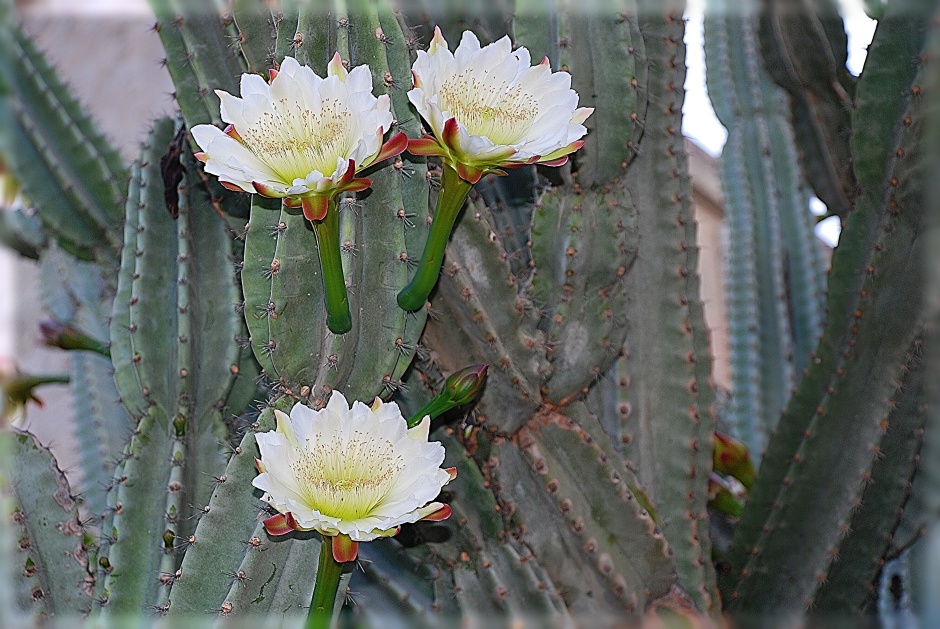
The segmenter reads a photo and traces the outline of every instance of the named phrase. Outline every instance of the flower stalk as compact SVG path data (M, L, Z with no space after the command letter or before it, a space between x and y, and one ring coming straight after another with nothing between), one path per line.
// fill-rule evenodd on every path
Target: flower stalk
M445 249L459 214L470 191L472 184L460 177L454 168L445 163L443 167L443 174L435 212L423 253L415 274L410 283L399 293L397 300L400 307L407 311L415 311L421 309L425 304L436 283L442 267Z
M315 585L310 608L306 625L307 629L328 629L332 624L338 591L342 573L343 564L337 561L334 557L332 548L333 544L333 538L323 535L321 544Z
M350 331L352 324L347 290L344 279L340 249L339 216L335 198L331 197L326 214L321 221L311 221L317 239L318 251L320 261L328 328L335 334L344 334Z

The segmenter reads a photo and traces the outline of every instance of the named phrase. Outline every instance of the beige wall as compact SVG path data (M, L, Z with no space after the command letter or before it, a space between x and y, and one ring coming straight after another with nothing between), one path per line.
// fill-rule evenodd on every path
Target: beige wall
M705 321L711 332L711 344L713 356L713 378L716 385L730 391L731 384L730 361L730 350L724 277L724 264L726 253L726 240L724 226L724 209L716 160L691 141L687 140L686 147L689 153L689 165L693 186L694 215L698 224L697 241L700 250L699 269Z

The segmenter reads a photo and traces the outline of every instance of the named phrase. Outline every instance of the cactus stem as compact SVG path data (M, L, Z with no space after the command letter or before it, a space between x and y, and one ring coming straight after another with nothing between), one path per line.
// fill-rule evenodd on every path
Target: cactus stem
M344 334L350 331L352 327L348 296L343 271L340 250L339 215L335 198L331 198L328 203L328 208L324 220L311 222L316 235L323 282L325 307L327 311L327 327L335 334Z
M442 267L445 248L454 226L472 185L461 178L451 166L444 164L443 169L441 189L438 199L435 215L421 260L414 278L399 294L397 300L400 307L407 311L416 311L423 308L436 283Z

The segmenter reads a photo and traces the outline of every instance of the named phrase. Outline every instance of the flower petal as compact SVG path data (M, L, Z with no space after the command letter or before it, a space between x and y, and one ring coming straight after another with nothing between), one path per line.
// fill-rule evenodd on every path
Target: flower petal
M301 204L304 216L308 221L319 221L324 219L327 215L329 204L329 198L319 195L302 197Z
M340 534L332 538L332 551L334 559L339 563L354 561L357 558L359 542L354 541L347 535Z
M290 513L285 514L278 514L264 520L263 525L268 534L274 536L280 536L288 534L297 529L296 522L293 518Z

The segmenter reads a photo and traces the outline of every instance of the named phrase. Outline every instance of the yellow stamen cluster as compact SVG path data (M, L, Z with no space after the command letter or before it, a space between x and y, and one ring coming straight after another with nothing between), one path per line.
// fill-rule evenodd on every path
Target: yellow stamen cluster
M344 443L340 437L314 444L308 441L299 458L293 463L292 467L308 506L327 516L348 520L353 520L367 516L386 496L397 480L403 466L402 456L396 455L392 442L356 431L348 442Z
M538 103L536 99L518 86L510 87L504 82L497 84L487 81L485 75L489 74L489 70L483 70L484 77L480 79L473 76L473 71L469 70L446 79L438 92L438 106L460 122L469 134L487 137L496 144L514 144L523 138L538 115Z
M328 177L337 167L337 159L348 152L352 127L352 116L342 103L334 99L323 100L321 112L314 111L298 106L290 107L285 99L281 99L272 112L265 112L261 118L249 128L238 131L246 147L287 182L306 177L315 169Z

